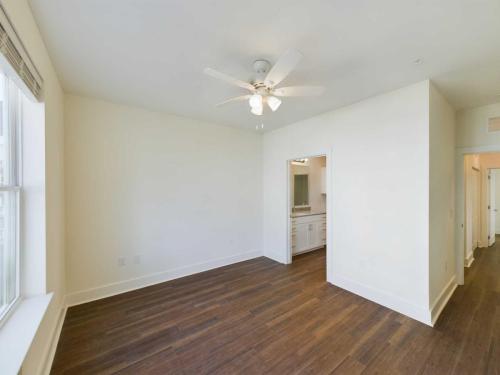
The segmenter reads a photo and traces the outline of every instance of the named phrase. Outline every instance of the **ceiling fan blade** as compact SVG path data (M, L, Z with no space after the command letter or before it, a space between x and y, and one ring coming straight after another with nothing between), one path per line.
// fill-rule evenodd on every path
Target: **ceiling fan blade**
M247 82L242 81L234 78L223 73L217 71L211 68L204 68L204 73L214 78L216 78L224 81L230 84L231 84L244 88L253 92L255 90L254 86Z
M291 49L284 53L278 60L271 69L267 75L264 81L267 85L272 87L278 85L295 67L302 58L302 54L296 50Z
M249 95L246 95L235 97L229 99L224 101L217 104L215 105L218 107L226 104L229 103L238 101L249 100L252 95L251 94L247 94Z
M281 97L293 97L314 96L319 96L323 94L326 88L319 86L291 86L287 87L278 88L273 90L273 95Z

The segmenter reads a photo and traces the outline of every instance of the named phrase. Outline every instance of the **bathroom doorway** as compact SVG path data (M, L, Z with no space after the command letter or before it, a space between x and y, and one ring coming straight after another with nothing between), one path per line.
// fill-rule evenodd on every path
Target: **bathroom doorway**
M309 256L319 257L323 258L325 264L327 259L328 221L327 209L328 205L328 180L327 157L322 155L292 159L288 161L288 223L289 245L288 264L295 260Z

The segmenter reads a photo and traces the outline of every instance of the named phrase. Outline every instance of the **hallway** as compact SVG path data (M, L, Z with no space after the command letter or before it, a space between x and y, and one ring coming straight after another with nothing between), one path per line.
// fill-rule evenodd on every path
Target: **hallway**
M500 374L500 245L476 251L476 260L466 275L466 285L458 287L434 329L430 327L336 287L325 283L325 250L298 255L291 266L284 266L263 257L101 300L69 308L51 374L237 374L293 374L369 374L373 373L396 374Z
M470 268L466 269L465 280L465 285L458 287L441 316L435 327L434 332L429 341L432 346L432 353L426 358L422 357L426 364L423 371L440 370L442 374L448 373L465 374L500 374L500 236L497 236L497 242L492 247L476 249L474 262Z

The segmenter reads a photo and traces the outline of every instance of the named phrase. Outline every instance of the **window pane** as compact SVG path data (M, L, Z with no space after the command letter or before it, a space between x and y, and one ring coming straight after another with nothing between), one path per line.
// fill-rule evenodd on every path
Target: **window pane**
M17 271L18 258L17 249L17 221L18 191L2 191L0 194L0 316L8 306L14 301L17 296L18 287L17 282L18 278Z
M19 295L18 274L19 265L18 222L18 204L20 191L17 185L18 158L16 154L18 150L17 143L19 113L19 90L11 80L0 74L0 186L4 189L0 190L0 319Z
M0 74L0 185L7 185L11 182L9 176L10 178L10 137L8 115L8 97L7 80L3 74Z

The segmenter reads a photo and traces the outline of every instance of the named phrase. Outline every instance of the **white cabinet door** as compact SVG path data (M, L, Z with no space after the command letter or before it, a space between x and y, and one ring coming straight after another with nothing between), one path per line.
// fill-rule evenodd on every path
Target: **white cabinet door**
M292 220L291 241L292 239L292 253L293 255L313 249L321 247L326 244L326 215L314 215L297 218Z
M315 223L315 241L313 246L311 247L321 247L326 245L326 222L321 220Z
M309 225L308 223L305 223L301 224L297 224L296 226L295 237L295 241L293 250L293 254L299 253L309 249L309 243L310 239L309 230Z
M312 223L309 224L309 231L310 235L309 242L309 248L313 248L321 246L321 231L320 224L317 220L316 222Z

